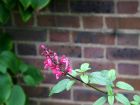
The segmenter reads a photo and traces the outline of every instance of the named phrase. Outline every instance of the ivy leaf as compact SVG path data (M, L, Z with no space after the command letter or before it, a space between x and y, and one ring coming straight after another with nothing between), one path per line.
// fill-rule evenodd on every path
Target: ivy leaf
M130 84L120 81L119 80L116 84L116 88L117 86L118 88L128 90L133 91L134 89Z
M26 98L25 94L23 90L19 85L15 85L12 90L11 94L9 98L6 102L6 105L25 105Z
M51 90L49 94L49 96L53 95L55 93L59 93L65 90L67 85L70 80L71 79L66 79L59 81Z
M80 71L78 72L84 72L90 70L92 68L89 68L89 63L83 63L80 68Z
M107 99L105 98L107 97L100 97L99 99L95 101L92 105L104 105L105 104Z
M81 80L85 83L88 83L89 82L89 78L88 75L84 74L80 76Z
M113 96L108 96L108 101L110 105L113 105L114 103L114 96L112 95Z
M8 14L10 14L8 10L6 10L8 9L3 6L5 5L0 4L0 23L5 24L8 20L10 15Z
M74 80L70 80L67 84L66 89L67 91L71 89L71 88L75 82Z
M115 97L116 99L116 100L125 105L130 105L130 103L128 99L122 94L118 93L118 95L117 93Z
M38 9L39 10L43 8L48 5L51 0L32 0L32 3L31 4L34 9Z
M110 69L112 70L109 70L108 75L109 79L112 81L114 81L116 78L116 73L114 69Z
M30 6L31 2L31 0L19 0L23 6L25 10Z
M4 103L9 97L11 93L12 85L12 81L9 75L7 74L0 74L0 105Z
M29 20L32 16L32 10L30 9L23 10L25 9L21 6L19 8L20 15L23 21L25 22L29 21Z

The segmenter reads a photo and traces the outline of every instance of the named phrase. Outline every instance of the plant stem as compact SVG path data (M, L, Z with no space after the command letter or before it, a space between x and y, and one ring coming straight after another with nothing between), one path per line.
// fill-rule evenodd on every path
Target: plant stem
M92 85L88 83L86 83L79 79L75 77L68 73L67 74L67 75L76 80L82 83L83 83L88 86L100 92L105 94L106 96L107 94L107 92L103 91Z

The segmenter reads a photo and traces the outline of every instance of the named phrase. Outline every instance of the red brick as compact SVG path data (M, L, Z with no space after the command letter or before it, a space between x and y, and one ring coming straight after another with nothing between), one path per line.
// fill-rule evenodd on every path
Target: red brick
M115 64L114 63L106 62L98 62L84 61L76 60L72 62L73 68L76 69L80 68L80 65L83 63L89 63L91 68L92 68L91 72L101 70L105 70L114 69L115 68Z
M56 99L61 99L70 100L70 97L71 93L70 92L72 91L63 91L63 92L56 94L55 93L52 97L51 95L51 98Z
M80 104L75 104L64 102L63 103L58 101L59 102L41 102L41 104L39 105L82 105ZM61 100L60 99L60 101L61 101Z
M138 35L134 34L121 34L117 36L118 38L117 39L118 45L138 45Z
M102 48L96 48L88 47L84 49L84 57L89 58L103 58L104 56L104 49Z
M71 57L81 57L81 48L77 46L68 46L64 45L60 46L51 45L47 46L54 51L58 53L58 55L65 55Z
M107 59L112 60L140 60L140 50L139 49L131 48L109 48L108 47L107 52L106 56L107 54Z
M88 43L97 44L112 45L115 43L115 36L111 34L107 33L102 33L88 32L73 32L72 34L73 38L73 41L76 43Z
M25 92L29 97L40 98L48 98L49 90L49 88L47 87L28 87L30 86L26 87L28 86L24 87Z
M7 29L6 32L12 36L13 40L18 41L46 41L47 39L47 31L43 29L21 29L17 28L19 29Z
M20 58L28 64L31 64L40 69L43 70L44 66L43 63L43 59L37 58Z
M88 29L98 28L102 28L103 24L103 20L102 17L88 16L84 16L83 19L83 24L84 28L90 28Z
M126 64L122 63L118 65L118 70L119 74L128 75L139 75L139 65L137 64Z
M51 15L39 15L38 18L38 25L40 26L55 27L66 27L75 28L79 28L80 24L79 23L79 18L76 16L65 16Z
M55 42L69 42L69 32L67 31L53 30L51 30L50 33L50 41Z
M34 23L34 21L33 17L27 22L23 22L23 20L22 20L20 15L18 14L14 14L14 19L16 26L21 27L32 27Z
M104 94L100 92L91 90L83 89L75 89L74 92L74 100L77 101L91 101L92 102L98 99L99 97L104 96Z
M19 55L36 55L37 54L36 50L36 46L33 44L17 44L17 50Z
M138 1L121 1L117 3L117 9L118 13L128 13L132 14L137 13L138 9Z
M124 78L118 78L117 81L123 81L130 84L134 87L135 90L140 90L140 79L136 79Z
M106 24L108 28L112 28L117 29L117 28L122 29L140 29L140 18L136 17L129 17L125 18L119 17L121 18L117 17L110 17L106 18Z

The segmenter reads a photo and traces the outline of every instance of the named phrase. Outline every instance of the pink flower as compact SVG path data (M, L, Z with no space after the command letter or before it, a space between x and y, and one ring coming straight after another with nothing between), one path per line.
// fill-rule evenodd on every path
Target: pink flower
M58 53L56 53L49 49L44 46L46 45L40 45L40 47L41 55L45 57L44 64L44 69L49 69L50 68L51 69L53 74L55 74L56 78L57 79L58 79L62 76L68 74L66 73L71 73L72 69L72 66L71 68L70 63L68 57L67 57L64 55L59 58L57 54Z

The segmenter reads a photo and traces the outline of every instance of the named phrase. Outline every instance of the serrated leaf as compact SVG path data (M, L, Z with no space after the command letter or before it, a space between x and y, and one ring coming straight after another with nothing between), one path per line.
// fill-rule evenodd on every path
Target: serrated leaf
M49 4L50 0L32 0L32 3L31 4L34 9L38 9L39 10L43 8Z
M112 95L113 96L108 96L108 102L110 105L114 105L114 96Z
M84 74L80 76L81 80L85 83L88 83L89 82L89 78L88 75Z
M115 97L116 99L116 100L125 105L130 105L130 103L128 99L122 94L118 93L118 95L117 93Z
M89 66L89 63L83 63L80 67L80 71L78 72L83 72L87 71L91 69Z
M128 90L133 91L134 89L130 84L120 81L119 80L116 84L116 88L117 86L118 88Z
M31 0L19 0L23 6L25 10L30 6L31 2Z
M92 105L104 105L105 104L107 99L105 98L107 97L100 97L99 99L95 101Z
M19 85L15 85L12 90L11 94L9 98L6 102L6 105L25 105L26 98L25 94L23 90Z
M138 101L136 102L140 103L140 96L136 95L133 96L133 97L135 101Z
M50 92L49 95L50 96L54 94L55 93L59 93L65 90L68 82L71 80L69 79L65 79L60 81L54 86L53 87Z
M70 80L67 84L66 89L67 91L71 89L71 88L75 82L74 80Z
M108 75L109 79L113 81L116 79L116 73L114 69L110 69L112 70L109 70Z

